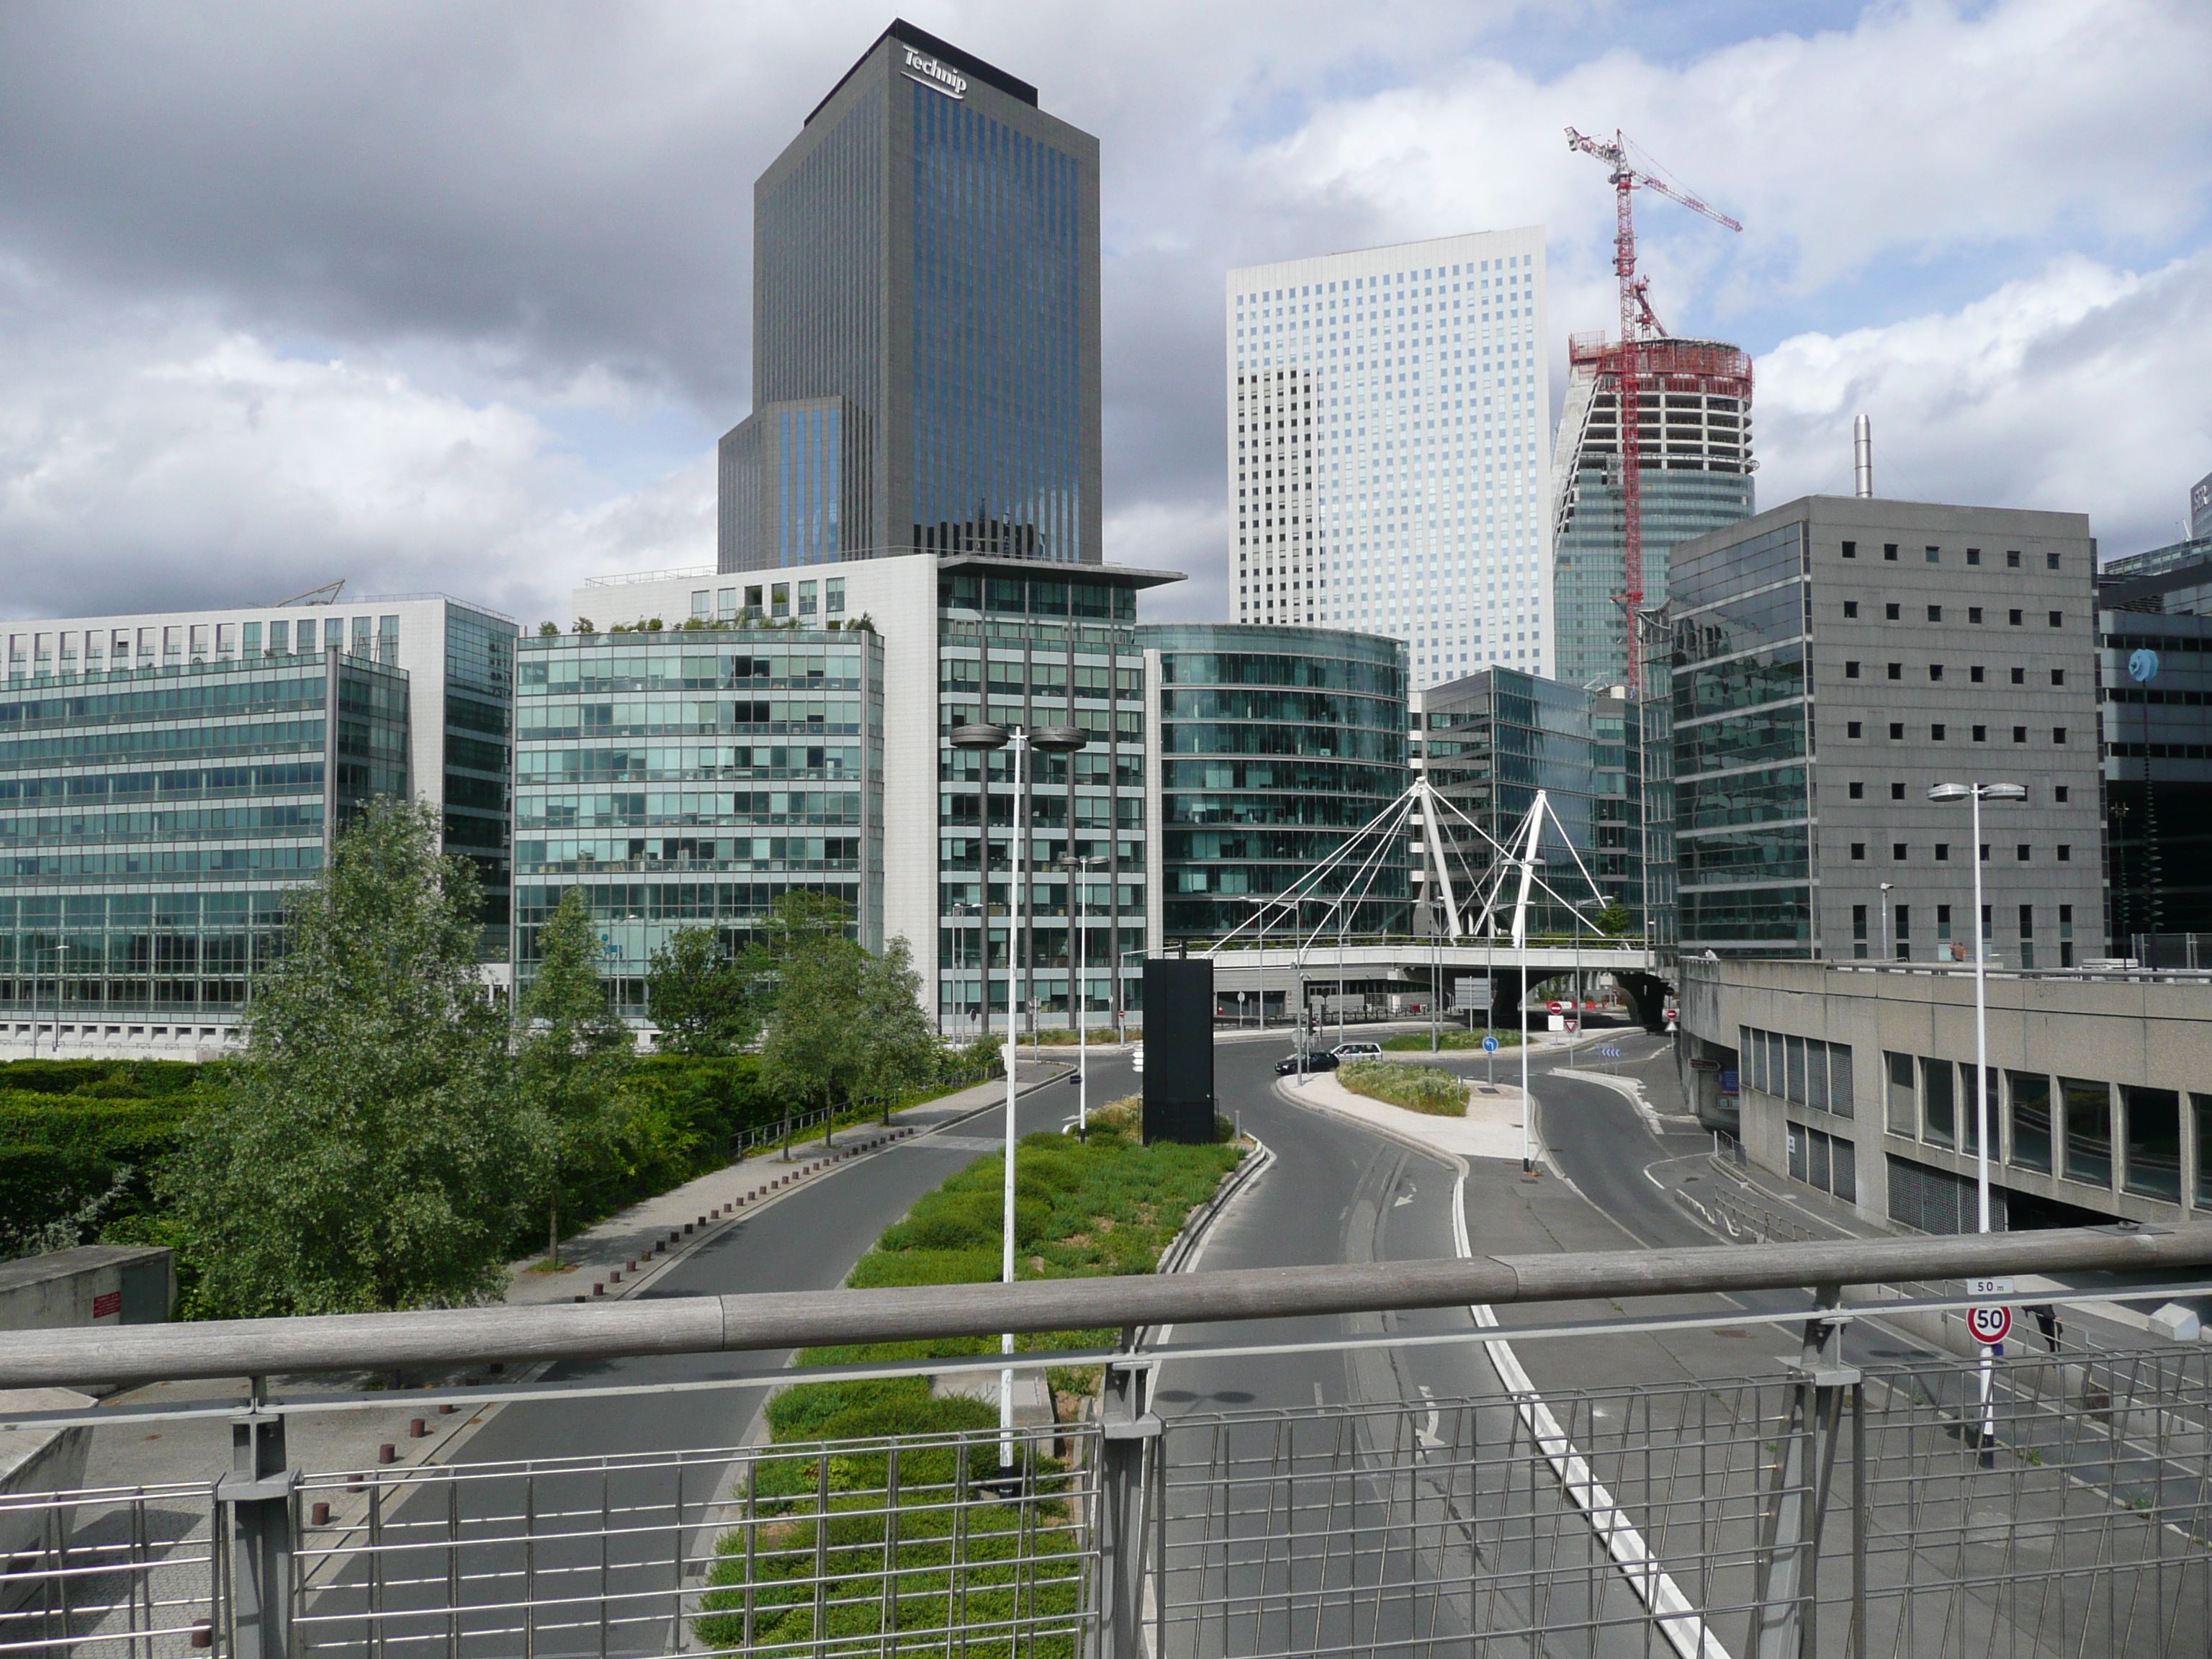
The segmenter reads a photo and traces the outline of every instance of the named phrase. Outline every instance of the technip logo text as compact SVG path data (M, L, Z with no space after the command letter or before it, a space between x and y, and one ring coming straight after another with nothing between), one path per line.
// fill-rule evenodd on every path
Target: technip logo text
M904 70L909 76L955 99L963 99L968 82L964 77L934 58L907 47L904 56Z

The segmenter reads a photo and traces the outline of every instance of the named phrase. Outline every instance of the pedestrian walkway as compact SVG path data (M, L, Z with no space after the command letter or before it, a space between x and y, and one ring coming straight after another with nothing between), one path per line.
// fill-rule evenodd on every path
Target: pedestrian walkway
M1328 1072L1279 1079L1276 1091L1293 1103L1330 1112L1403 1139L1412 1139L1462 1157L1520 1161L1524 1154L1522 1097L1518 1085L1472 1084L1466 1115L1455 1118L1416 1112L1352 1092Z

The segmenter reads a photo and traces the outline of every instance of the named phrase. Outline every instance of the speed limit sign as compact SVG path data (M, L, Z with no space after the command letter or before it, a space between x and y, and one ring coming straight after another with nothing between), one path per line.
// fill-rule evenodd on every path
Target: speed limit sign
M2012 1316L2010 1308L1978 1306L1968 1310L1968 1323L1972 1335L1983 1343L1993 1346L2004 1340L2011 1330Z

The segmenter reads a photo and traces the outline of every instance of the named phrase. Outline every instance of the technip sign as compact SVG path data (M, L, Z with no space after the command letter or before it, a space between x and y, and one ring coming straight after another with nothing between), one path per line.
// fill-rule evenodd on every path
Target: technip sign
M934 58L908 47L904 49L904 72L910 77L954 99L963 99L968 82L963 76Z

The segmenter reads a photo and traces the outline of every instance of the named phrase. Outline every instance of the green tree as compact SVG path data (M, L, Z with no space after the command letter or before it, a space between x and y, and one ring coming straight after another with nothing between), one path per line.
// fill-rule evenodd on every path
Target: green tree
M541 1138L550 1260L558 1261L560 1206L564 1184L588 1172L608 1155L623 1123L622 1088L635 1054L629 1029L611 1012L599 968L605 953L582 886L564 890L554 915L538 932L539 963L534 981L520 1002L514 1071L520 1096L536 1119Z
M724 951L719 931L707 925L681 927L654 953L647 975L648 1007L659 1035L657 1046L665 1052L697 1056L725 1056L742 1048L757 1035L758 1021L752 1006L749 975Z
M337 839L329 865L287 903L288 951L262 982L248 1012L246 1050L211 1079L207 1103L186 1119L179 1150L161 1182L198 1273L198 1309L215 1316L308 1315L466 1304L499 1294L538 1146L508 1085L505 1023L486 999L478 970L479 888L467 860L439 854L440 817L428 804L385 799L372 803Z
M860 973L867 954L846 933L851 908L830 896L795 890L781 896L771 908L762 941L748 957L771 1010L761 1052L763 1082L801 1103L826 1109L849 1095L862 1048L858 1028Z
M859 973L857 1033L860 1042L855 1068L858 1095L878 1102L887 1123L894 1101L910 1090L937 1078L945 1050L933 1024L921 1005L922 977L914 966L908 940L901 937L893 939L881 956L866 958Z

